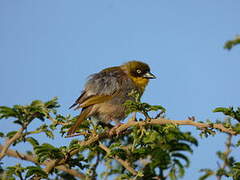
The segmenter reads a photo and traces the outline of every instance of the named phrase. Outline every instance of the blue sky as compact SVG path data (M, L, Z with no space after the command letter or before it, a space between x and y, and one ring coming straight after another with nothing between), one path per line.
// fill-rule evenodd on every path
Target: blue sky
M151 81L142 100L154 104L162 104L167 110L167 116L171 119L181 120L189 116L194 116L199 120L211 119L212 121L223 116L211 112L217 106L239 106L239 86L240 48L236 47L231 51L224 50L223 46L226 41L233 38L240 32L239 18L240 14L240 1L235 0L189 1L191 0L175 1L145 0L90 0L86 1L80 0L50 0L33 1L25 0L0 0L0 9L0 104L11 106L15 104L26 104L35 99L48 100L57 95L62 106L59 110L64 114L78 114L67 107L76 99L80 92L88 75L109 66L119 65L129 60L136 59L147 62L151 67L153 73L157 76L156 80ZM216 160L215 151L223 147L225 135L218 135L214 138L200 139L200 145L192 156L192 165L183 180L186 180L199 177L198 169L216 167ZM189 130L198 135L194 128L184 126L183 130ZM68 142L59 139L61 146ZM11 123L4 125L11 129Z

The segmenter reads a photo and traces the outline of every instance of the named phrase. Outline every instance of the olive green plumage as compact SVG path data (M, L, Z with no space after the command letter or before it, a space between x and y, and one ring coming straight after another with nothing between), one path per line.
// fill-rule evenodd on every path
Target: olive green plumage
M89 117L93 117L105 123L109 123L112 121L118 123L126 117L126 108L124 104L126 100L133 100L135 99L128 94L134 90L138 92L142 95L149 80L156 78L150 71L150 67L145 63L138 61L130 61L120 66L112 67L104 69L98 73L92 74L89 78L85 85L84 90L80 96L70 108L75 107L75 109L83 108L75 124L69 129L68 134L69 135L73 134L82 122L84 120Z

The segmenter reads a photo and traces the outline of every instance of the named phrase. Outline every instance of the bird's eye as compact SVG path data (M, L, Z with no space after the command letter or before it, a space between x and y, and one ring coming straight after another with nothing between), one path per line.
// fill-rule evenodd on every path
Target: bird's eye
M137 69L136 71L139 75L142 71L140 69Z

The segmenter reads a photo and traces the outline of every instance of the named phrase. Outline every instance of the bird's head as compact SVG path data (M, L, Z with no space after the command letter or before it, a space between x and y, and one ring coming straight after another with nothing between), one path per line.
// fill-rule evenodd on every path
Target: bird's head
M121 67L133 81L140 89L144 90L146 86L148 83L149 79L153 79L157 78L150 72L150 67L145 63L138 61L129 61L121 66Z

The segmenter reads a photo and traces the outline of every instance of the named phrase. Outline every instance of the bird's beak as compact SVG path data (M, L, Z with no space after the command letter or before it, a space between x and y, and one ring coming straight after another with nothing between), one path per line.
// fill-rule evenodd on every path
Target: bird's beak
M151 73L152 72L148 72L144 74L143 77L149 79L156 79L156 76Z

